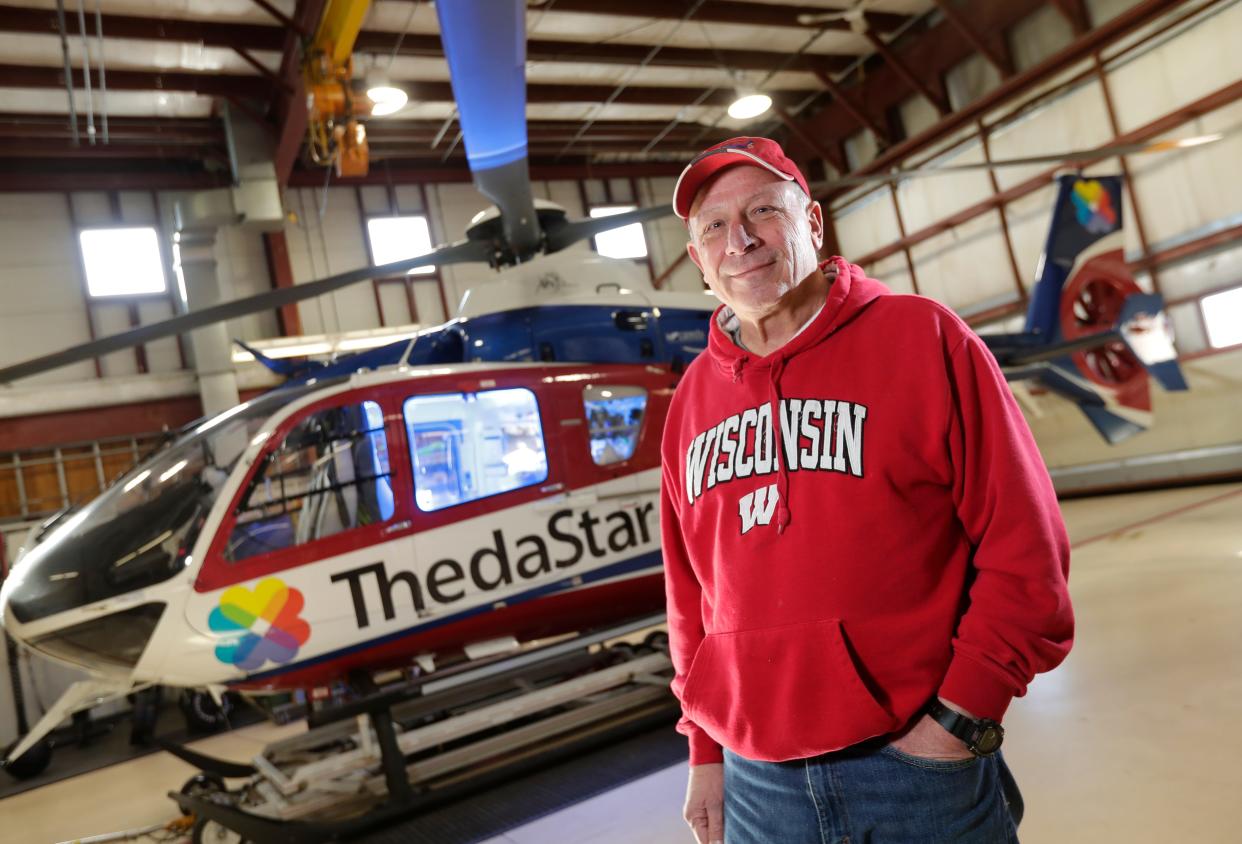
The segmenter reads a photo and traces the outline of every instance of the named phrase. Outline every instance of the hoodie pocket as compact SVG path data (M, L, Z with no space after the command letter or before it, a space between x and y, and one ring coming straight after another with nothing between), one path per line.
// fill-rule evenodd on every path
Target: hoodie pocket
M780 761L811 756L847 747L869 738L898 729L895 717L876 701L860 677L844 639L839 619L711 635L702 640L682 694L686 714L718 742L744 757L762 761Z

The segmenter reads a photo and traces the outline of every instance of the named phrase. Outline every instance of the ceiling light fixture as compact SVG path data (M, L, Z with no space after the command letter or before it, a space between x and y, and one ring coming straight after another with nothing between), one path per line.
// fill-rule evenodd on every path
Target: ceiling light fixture
M392 114L401 109L408 101L408 96L404 90L392 84L387 75L381 72L373 71L367 75L367 96L373 102L372 116L384 116Z
M740 120L747 120L758 116L768 111L772 104L771 97L765 94L752 92L748 93L739 92L739 96L728 108L729 117Z

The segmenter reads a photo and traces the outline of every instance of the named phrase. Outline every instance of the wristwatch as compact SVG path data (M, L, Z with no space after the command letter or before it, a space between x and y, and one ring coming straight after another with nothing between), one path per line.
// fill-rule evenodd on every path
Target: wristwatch
M950 733L963 741L971 752L978 756L988 756L1000 749L1004 736L1004 729L999 723L990 719L972 719L945 706L934 696L926 704L925 711L929 715Z

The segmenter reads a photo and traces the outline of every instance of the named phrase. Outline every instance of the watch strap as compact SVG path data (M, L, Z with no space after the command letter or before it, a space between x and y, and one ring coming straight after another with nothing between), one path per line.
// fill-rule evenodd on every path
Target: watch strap
M963 741L971 752L981 756L990 755L998 750L1004 737L1004 731L1000 724L989 719L976 720L953 710L946 706L936 697L932 697L925 706L925 712L940 724L948 732Z
M937 699L933 697L926 705L925 711L945 729L951 734L965 742L969 743L977 729L975 722L966 716L947 707Z

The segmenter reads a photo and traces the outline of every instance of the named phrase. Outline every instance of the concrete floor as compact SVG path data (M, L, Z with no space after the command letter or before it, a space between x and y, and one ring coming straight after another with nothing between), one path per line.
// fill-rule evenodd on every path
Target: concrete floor
M1242 837L1242 775L1238 771L1242 723L1242 483L1066 502L1064 510L1074 547L1070 584L1079 623L1074 650L1061 669L1037 679L1026 697L1015 702L1006 718L1006 754L1026 797L1027 813L1019 834L1028 842L1233 842ZM0 801L0 838L13 844L54 842L171 819L175 811L163 792L177 788L193 771L167 754L157 754ZM686 768L680 764L492 839L488 844L685 844L692 840L679 818ZM238 759L252 757L265 743L299 728L259 725L194 745L205 752Z

